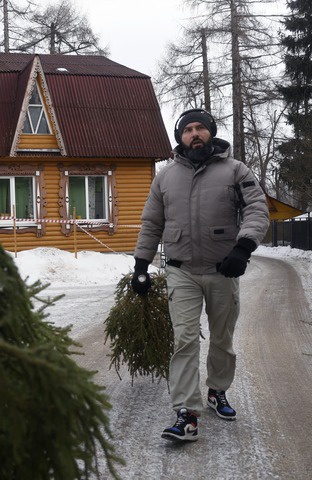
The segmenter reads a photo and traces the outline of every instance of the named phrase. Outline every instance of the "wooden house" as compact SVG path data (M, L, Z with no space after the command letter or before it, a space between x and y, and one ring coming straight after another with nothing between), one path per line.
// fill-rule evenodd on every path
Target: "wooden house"
M0 53L0 241L4 248L10 251L18 251L40 247L53 247L74 252L76 242L79 250L133 252L138 234L141 214L155 171L155 161L169 158L171 148L150 77L100 56L38 55Z

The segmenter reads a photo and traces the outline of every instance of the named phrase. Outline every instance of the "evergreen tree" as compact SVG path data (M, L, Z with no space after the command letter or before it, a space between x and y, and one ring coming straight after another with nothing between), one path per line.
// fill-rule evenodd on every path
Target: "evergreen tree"
M287 120L292 127L292 137L280 145L279 149L283 157L280 163L281 171L281 177L294 192L298 200L298 207L305 209L312 201L312 5L311 0L288 0L287 5L291 12L284 22L286 30L290 33L282 36L282 45L286 48L285 61L285 70L286 84L280 85L279 89L285 100L287 107Z
M39 300L38 295L44 287L38 282L29 287L22 281L11 257L0 246L0 444L1 459L0 466L0 478L7 480L83 480L101 478L98 469L97 457L101 451L105 454L108 466L113 478L118 478L113 463L124 463L117 457L111 444L112 435L109 426L109 419L106 413L111 407L103 387L92 382L94 373L79 367L71 357L75 353L72 348L78 346L69 336L70 327L64 328L56 327L45 321L44 308L58 299L42 300L44 306L37 311L33 309L32 298Z

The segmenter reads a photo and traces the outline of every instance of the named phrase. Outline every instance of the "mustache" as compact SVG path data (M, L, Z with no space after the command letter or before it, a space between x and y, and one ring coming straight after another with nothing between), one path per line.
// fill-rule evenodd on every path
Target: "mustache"
M203 147L204 143L199 137L195 138L191 141L190 147L192 147L195 143L199 144L200 142Z

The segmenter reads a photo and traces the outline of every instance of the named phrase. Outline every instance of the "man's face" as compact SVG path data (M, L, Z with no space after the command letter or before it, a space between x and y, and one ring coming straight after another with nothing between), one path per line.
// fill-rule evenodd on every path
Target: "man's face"
M186 125L182 133L181 139L183 144L187 147L194 149L203 147L211 138L211 135L209 131L206 126L199 122L194 122Z

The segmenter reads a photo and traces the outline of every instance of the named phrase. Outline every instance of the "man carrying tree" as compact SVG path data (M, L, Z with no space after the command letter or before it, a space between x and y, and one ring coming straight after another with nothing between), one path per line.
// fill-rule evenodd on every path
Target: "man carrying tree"
M266 232L269 224L269 215L264 193L248 167L231 156L229 142L216 138L217 128L214 118L206 110L194 109L182 113L175 125L175 138L178 144L174 151L174 161L161 170L155 178L142 214L142 225L135 252L135 266L132 282L133 291L145 296L152 284L147 270L155 255L159 242L163 238L165 255L168 259L166 268L170 317L174 332L174 351L170 364L170 391L173 409L177 414L177 419L173 426L165 429L161 437L171 440L192 441L198 440L198 419L203 408L203 403L199 385L200 319L204 299L210 332L210 343L207 358L207 368L208 406L214 409L220 418L234 420L237 412L227 402L226 393L233 381L235 372L236 356L233 350L233 337L235 325L239 314L239 277L243 275L252 252L256 249Z

